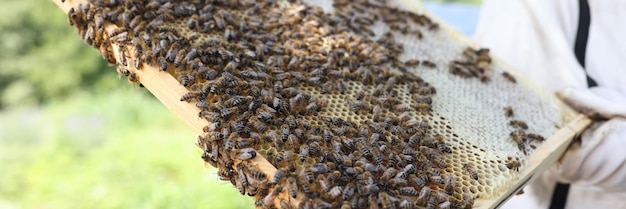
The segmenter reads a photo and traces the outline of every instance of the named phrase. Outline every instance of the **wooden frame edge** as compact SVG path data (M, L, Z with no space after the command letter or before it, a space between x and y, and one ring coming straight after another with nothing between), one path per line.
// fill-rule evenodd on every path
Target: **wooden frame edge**
M507 200L511 198L513 194L521 189L556 162L561 157L572 142L576 135L580 134L592 121L584 115L580 114L540 145L528 159L528 167L525 168L523 173L519 177L520 181L517 181L516 184L510 186L509 190L496 198L488 199L478 199L475 203L475 208L482 209L491 209L498 208L504 204Z

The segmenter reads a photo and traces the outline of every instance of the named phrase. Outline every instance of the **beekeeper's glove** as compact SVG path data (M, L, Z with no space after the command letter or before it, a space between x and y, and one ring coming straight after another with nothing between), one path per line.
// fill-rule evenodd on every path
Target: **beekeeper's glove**
M573 107L591 114L591 116L604 118L609 121L596 122L583 132L579 141L575 141L558 162L550 170L560 181L589 186L606 191L622 192L626 191L626 95L613 89L600 87L586 88L575 88L569 87L560 91L556 94Z
M586 88L576 87L567 87L557 92L557 96L559 97L569 105L592 118L597 119L601 118L608 119L618 117L622 117L626 118L626 94L617 90L611 88L599 87Z

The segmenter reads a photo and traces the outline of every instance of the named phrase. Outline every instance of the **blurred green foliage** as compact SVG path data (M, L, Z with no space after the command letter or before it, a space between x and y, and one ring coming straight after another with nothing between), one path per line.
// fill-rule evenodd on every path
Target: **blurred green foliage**
M200 150L195 145L195 134L146 91L126 85L125 89L109 92L107 96L77 95L65 101L53 102L42 108L21 108L0 114L0 208L206 208L253 208L252 198L242 195L228 182L218 180L217 171L202 162Z
M87 88L91 91L102 91L120 87L118 80L113 67L109 66L93 48L87 46L78 35L75 29L67 24L67 17L50 0L32 0L28 1L16 0L5 0L0 8L0 41L0 83L0 108L14 105L37 104L54 99L59 99L68 97Z

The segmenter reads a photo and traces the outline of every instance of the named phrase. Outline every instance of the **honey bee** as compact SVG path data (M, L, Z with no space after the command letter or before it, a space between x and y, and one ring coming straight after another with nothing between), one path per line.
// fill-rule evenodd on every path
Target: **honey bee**
M426 95L414 94L413 99L418 103L432 104L432 99L431 97Z
M138 27L138 26L142 21L142 20L141 16L137 15L139 16L136 16L132 19L128 25L128 28L134 28Z
M542 136L538 134L532 133L528 133L526 136L531 139L539 141L545 141L545 138Z
M374 160L376 164L376 165L381 166L383 166L384 161L383 160L382 156L378 150L374 149L373 148L372 155Z
M160 70L165 71L167 70L168 66L168 64L165 58L161 57L158 57L157 60L159 62Z
M178 79L183 86L191 86L191 82L195 79L193 75L187 74L185 75L180 75L178 78Z
M181 46L177 43L174 43L169 49L166 53L165 58L166 60L170 62L174 62L174 60L175 60L179 50Z
M238 107L223 107L219 109L221 117L225 119L226 120L234 113L235 113L237 109L238 111Z
M348 101L348 106L352 112L358 112L360 110L367 108L367 104L364 102L356 100L352 101Z
M433 182L437 184L443 184L441 185L445 184L445 182L439 173L435 173L437 174L432 174L429 179Z
M114 37L122 34L128 32L123 28L116 28L110 31L108 36L109 38L113 38Z
M443 202L439 203L438 207L441 209L450 209L451 207L451 202L448 200L444 201L441 201Z
M217 157L219 154L219 148L217 144L218 143L212 143L211 146L211 156L210 154L211 160L216 161L217 161Z
M382 180L388 180L394 178L397 173L397 170L395 168L391 167L390 167L385 170L380 178Z
M443 135L438 135L436 136L437 144L437 148L441 151L447 153L452 153L452 149L444 142L445 138L444 139Z
M387 187L395 188L399 187L403 187L408 185L408 181L405 179L397 178L393 178L387 182Z
M513 131L515 132L511 132L510 135L513 141L517 144L519 149L525 153L526 153L526 148L525 143L526 145L525 133L524 133L521 131Z
M329 196L333 198L337 197L342 194L342 187L340 186L335 186L331 188L328 192Z
M420 136L418 134L414 134L409 137L407 145L408 145L412 147L418 144L420 144Z
M305 110L305 114L320 111L320 108L321 110L319 103L315 101L312 101L306 105Z
M353 195L355 190L355 186L354 183L348 183L343 190L342 199L344 201L348 201Z
M130 73L128 77L128 82L133 83L135 83L139 81L138 78L138 76L134 73Z
M127 51L126 49L123 45L118 48L119 49L118 54L118 59L121 64L125 66L128 66L127 57L128 57L126 53Z
M82 10L81 12L80 9L78 11L73 8L75 7L72 7L68 12L68 20L70 25L75 25L77 24L77 20L79 16L79 13L82 14Z
M273 178L272 179L271 183L273 184L277 184L282 181L282 179L288 174L288 170L287 172L286 168L281 168L276 171Z
M480 76L480 81L484 83L487 83L491 81L491 79L489 75L484 74Z
M265 173L262 172L252 167L248 167L248 171L249 170L251 175L250 176L254 179L258 181L263 181L267 178L266 177Z
M308 183L303 183L299 185L302 189L303 191L309 198L317 196L316 195L316 191L312 191ZM303 182L305 181L300 181Z
M224 148L228 151L230 151L235 148L235 144L234 140L227 140L224 144ZM236 136L236 134L232 134L230 138L236 138L234 137L232 136Z
M321 191L326 192L328 192L330 190L330 186L331 186L327 181L326 183L324 176L322 175L318 175L316 181L320 186L321 190Z
M273 118L274 117L273 113L265 111L260 111L258 115L257 114L257 118L261 120L266 122L270 122Z
M491 62L491 58L489 56L489 51L491 51L487 48L480 48L476 53L480 56L476 59L479 61L490 63Z
M329 169L327 165L323 163L315 163L310 166L309 170L314 173L325 173L329 171Z
M281 138L283 142L286 142L290 133L290 129L288 125L286 124L282 124L280 128Z
M226 25L226 21L224 19L223 14L222 12L218 12L213 15L213 20L214 20L216 25L220 30L224 29L225 25Z
M300 157L299 155L300 162L304 162L309 156L309 146L307 144L303 144L301 145L300 146L300 153L299 151Z
M332 204L322 200L323 199L316 199L314 200L314 204L312 208L333 208L333 206ZM316 192L315 199L318 196L319 196L319 192L316 191L315 194Z
M255 207L260 208L265 207L265 203L264 203L263 199L256 199L254 205L255 203Z
M372 183L367 183L369 184L361 185L357 185L357 190L359 194L364 195L373 195L377 194L380 190L380 189L377 185Z
M453 178L450 174L446 174L446 180L445 184L444 189L447 194L452 195L454 192L454 188L456 187L456 183Z
M416 109L420 111L431 111L432 108L430 104L426 103L417 103Z
M411 110L411 105L407 104L399 104L394 107L395 112L396 111L401 112L406 112Z
M130 71L126 68L121 65L118 65L116 69L119 74L121 75L128 76L130 75Z
M154 59L155 59L152 51L150 50L145 50L145 52L141 46L142 45L137 45L135 55L140 57L142 59L138 59L142 62L142 64L151 65L155 64L153 63ZM138 69L141 68L140 66Z
M263 198L263 203L266 205L271 205L274 200L278 195L281 191L282 193L283 188L282 186L278 186L272 191L273 192L267 195L267 196Z
M389 146L385 145L387 144L383 144L379 146L379 150L384 154L390 153L390 149Z
M505 164L508 169L513 169L517 171L519 171L519 167L521 167L521 164L519 160L512 159L508 159L510 160L507 160L506 164Z
M430 199L432 192L431 188L427 186L425 186L421 188L420 193L418 197L418 200L421 202L428 201L426 200ZM426 204L421 204L424 205Z
M432 161L440 168L447 168L447 163L441 158L432 158L431 161Z
M436 66L437 65L433 62L429 60L424 60L421 62L422 66L424 66L430 68L435 68Z
M510 121L509 125L514 127L524 129L524 130L528 129L528 125L524 122L520 120L515 120L515 119Z
M193 15L191 19L190 17L186 23L186 25L189 29L193 30L197 28L198 26L198 24L197 15Z
M218 168L218 172L217 173L219 177L220 180L227 181L233 180L232 176L231 171L225 168ZM232 182L230 182L234 184L236 183Z
M186 50L184 49L180 49L174 58L174 60L173 62L175 67L179 67L183 61L184 58L186 54Z
M253 148L242 148L244 149L233 150L232 152L234 156L232 158L238 159L241 160L248 160L253 158L256 157L257 153Z
M319 153L320 153L320 146L317 142L313 141L314 142L309 143L309 152L311 155L315 155Z
M236 187L241 194L244 195L246 191L245 187L247 186L248 182L247 183L247 178L244 172L240 170L238 173L238 179L236 182Z
M390 209L395 208L395 206L393 202L391 200L390 196L385 192L381 192L380 194L379 192L378 198L380 199L381 203L383 209Z
M418 196L418 193L414 187L404 187L399 189L400 194L408 196Z
M310 169L302 169L302 172L305 179L308 183L313 183L314 179L314 178L313 174Z
M505 116L508 117L512 117L514 116L514 112L512 107L511 106L507 106L504 108L505 114Z
M419 147L419 151L425 156L429 158L435 158L442 157L442 154L439 150L431 148L423 145Z
M477 170L472 166L466 163L463 164L463 169L470 174L470 175L474 180L478 180L479 177L478 174Z
M280 200L280 207L286 209L293 209L293 207L284 200Z
M290 115L286 117L285 120L287 122L287 126L291 129L296 129L298 125L298 119L297 119L292 115Z
M372 157L372 155L368 147L367 147L361 142L356 142L356 144L355 144L357 148L364 156L368 157Z
M406 66L411 67L415 67L419 65L420 63L420 61L416 59L410 59L406 61L405 64Z
M512 83L516 83L516 80L514 76L507 72L502 72L502 76L510 82Z
M425 180L416 176L418 175L414 174L409 174L408 178L411 183L419 187L420 188L424 187L426 182L424 181Z
M298 93L297 95L289 99L289 102L291 109L295 109L301 104L307 101L303 93Z
M265 132L265 131L267 128L266 124L258 119L259 118L254 117L250 117L249 122L256 131L261 133Z
M258 190L259 190L256 186L252 185L249 185L247 189L247 195L250 196L254 196L256 195Z
M295 177L290 177L287 179L287 183L286 185L289 195L293 198L297 198L298 189L296 179Z
M347 91L348 87L346 83L347 82L342 81L338 81L336 84L336 88L339 92L343 94L344 93Z
M291 161L292 157L292 151L290 150L284 150L286 151L279 152L277 156L276 155L276 160L279 162L283 161L287 161L287 162Z

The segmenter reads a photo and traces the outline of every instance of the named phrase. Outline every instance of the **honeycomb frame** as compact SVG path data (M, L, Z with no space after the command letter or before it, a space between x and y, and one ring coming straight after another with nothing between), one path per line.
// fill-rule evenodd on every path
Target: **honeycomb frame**
M546 167L557 159L575 133L581 130L589 121L577 115L558 101L552 96L519 75L515 70L511 70L505 66L504 69L514 75L518 80L521 85L525 85L542 95L543 99L560 106L559 108L563 111L564 121L569 123L562 126L560 130L547 140L551 144L545 143L538 146L533 154L527 160L528 163L519 175L516 176L519 180L516 184L510 185L507 191L495 192L502 195L497 196L487 197L483 196L476 199L474 206L481 208L489 208L496 207L505 199L522 185L526 183L532 177L534 173ZM180 82L174 78L168 73L160 71L154 67L148 66L144 66L143 70L137 70L130 67L130 70L137 75L139 81L177 115L191 126L197 133L204 133L202 129L209 124L205 121L197 119L199 110L194 103L181 103L178 99L190 90L180 86ZM435 20L446 33L461 42L475 47L476 46L448 26L423 10L423 8L415 7L410 10L428 14L426 15ZM269 161L262 157L257 157L247 162L265 172L268 178L272 179L276 169ZM66 11L69 11L69 5L76 5L81 1L73 0L68 0L64 3L57 1L54 2ZM284 198L290 200L292 205L297 205L299 199L291 200L283 191L274 202L275 206L280 207L279 199ZM113 45L115 56L118 61L119 57L117 46ZM494 58L494 65L502 66L506 65ZM106 26L108 31L113 31L115 26L110 24ZM348 94L353 95L354 87L348 87ZM404 2L405 5L415 5ZM442 121L442 126L447 125ZM345 111L347 115L351 111ZM488 184L487 181L482 184ZM346 109L346 107L340 109Z

